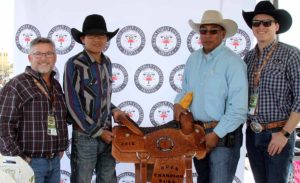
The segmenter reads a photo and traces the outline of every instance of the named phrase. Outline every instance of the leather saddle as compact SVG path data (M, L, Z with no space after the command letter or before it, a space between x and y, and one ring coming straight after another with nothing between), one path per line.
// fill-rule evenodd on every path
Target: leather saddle
M123 125L113 127L113 132L115 136L112 143L112 154L117 161L128 163L135 163L135 182L140 183L146 183L150 179L152 183L159 182L178 182L182 183L185 175L186 175L186 183L192 183L192 158L195 157L198 159L204 158L206 154L205 148L205 144L200 144L200 140L205 134L204 129L199 125L195 124L191 112L186 115L182 115L179 122L175 121L171 121L163 125L156 127L140 127L132 120L128 116L118 119Z

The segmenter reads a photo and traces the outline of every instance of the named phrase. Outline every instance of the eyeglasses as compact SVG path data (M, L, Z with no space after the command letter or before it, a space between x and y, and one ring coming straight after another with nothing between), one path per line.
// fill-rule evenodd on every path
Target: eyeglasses
M252 27L259 27L261 24L265 27L270 27L274 21L275 24L277 22L274 20L253 20L252 23Z
M42 58L44 56L47 58L52 58L56 55L55 54L54 52L48 52L44 53L40 52L36 52L31 54L36 58Z
M212 35L214 35L218 33L218 31L222 30L220 29L209 29L211 30L205 29L201 29L199 30L200 34L205 35L208 33Z

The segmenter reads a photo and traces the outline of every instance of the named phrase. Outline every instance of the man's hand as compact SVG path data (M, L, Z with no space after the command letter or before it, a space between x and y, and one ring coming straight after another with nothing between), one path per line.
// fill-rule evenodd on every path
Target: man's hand
M115 122L121 124L123 123L119 120L121 116L125 117L127 114L125 112L118 109L117 109L113 111L113 117Z
M100 136L103 141L108 144L110 144L112 141L114 137L114 135L111 131L105 130L103 130L102 134Z
M287 138L280 132L276 132L278 133L272 133L272 138L268 146L268 152L270 156L273 156L277 154L280 154L282 150L285 146L287 144L288 138Z
M180 121L180 115L182 114L186 115L187 114L187 110L183 108L180 104L176 103L176 105L175 103L173 107L174 111L174 117L175 121Z
M219 138L215 132L211 132L211 133L206 134L204 138L201 141L201 143L205 143L206 145L206 149L207 153L211 152L217 145L217 144L219 140Z

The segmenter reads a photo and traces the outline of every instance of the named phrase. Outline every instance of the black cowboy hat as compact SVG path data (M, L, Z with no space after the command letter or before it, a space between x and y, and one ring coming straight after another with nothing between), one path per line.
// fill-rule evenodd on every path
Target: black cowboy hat
M272 16L279 24L279 29L277 32L277 34L283 33L287 31L288 31L292 24L292 18L290 14L285 10L281 9L276 9L271 2L267 1L260 1L256 6L254 11L252 12L247 12L243 11L242 13L245 21L250 28L252 28L252 21L254 16L258 14L266 14Z
M81 44L83 44L80 38L81 37L87 34L103 34L107 35L108 39L109 40L114 37L117 33L119 29L118 29L113 32L108 32L107 29L105 20L103 16L95 14L93 14L86 17L83 23L82 30L82 32L74 28L71 29L71 34L75 41Z

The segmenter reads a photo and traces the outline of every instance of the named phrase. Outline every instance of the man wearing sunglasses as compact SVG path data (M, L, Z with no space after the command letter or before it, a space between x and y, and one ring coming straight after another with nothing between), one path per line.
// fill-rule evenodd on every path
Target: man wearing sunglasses
M257 40L257 44L254 49L248 52L244 58L245 61L248 66L249 94L249 105L246 136L246 146L249 159L255 182L260 183L282 183L287 182L289 169L293 160L295 139L295 135L294 131L300 119L300 53L299 49L278 41L277 34L283 33L289 30L292 24L292 16L285 10L277 9L268 1L261 1L256 6L253 12L243 12L244 19L248 26L252 29L253 33Z
M208 10L204 12L201 23L195 23L191 20L188 22L194 31L200 33L200 37L203 48L192 53L186 62L182 87L182 91L176 96L174 108L175 119L179 121L180 115L186 114L186 110L181 107L178 103L187 92L193 92L193 100L190 109L193 114L194 120L205 128L206 135L200 142L206 144L207 155L203 160L194 159L194 164L198 175L197 182L232 183L234 178L240 155L240 148L242 144L242 124L246 121L247 113L248 84L246 70L246 65L241 58L228 48L224 44L223 40L234 35L237 30L237 24L231 20L223 18L220 12L213 10Z

